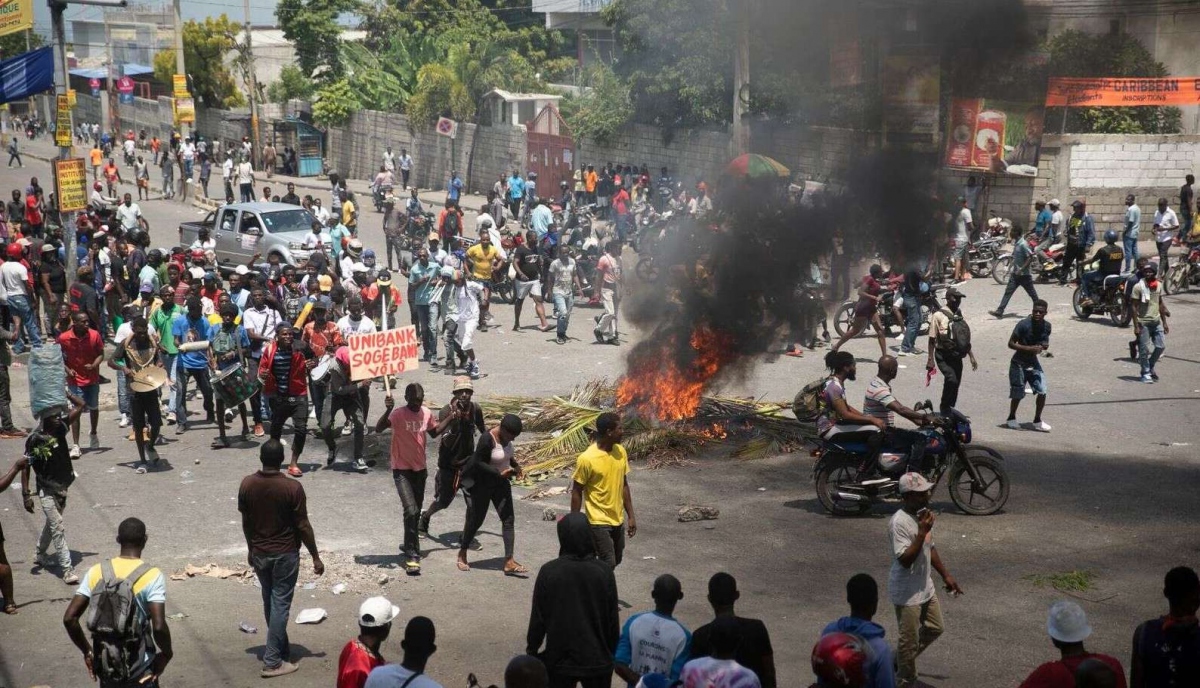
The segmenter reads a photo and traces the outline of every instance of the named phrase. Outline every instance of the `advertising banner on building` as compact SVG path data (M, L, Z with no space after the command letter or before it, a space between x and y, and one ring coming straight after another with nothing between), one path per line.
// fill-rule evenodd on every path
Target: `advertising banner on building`
M0 0L0 36L31 29L34 17L32 0Z
M80 158L63 160L54 160L56 198L58 202L60 212L68 212L86 209L88 202L87 179L87 167L84 159Z
M1036 176L1043 128L1044 108L1040 103L1012 102L980 98L952 99L947 119L946 144L943 162L947 167L972 170L988 173L1027 176Z
M0 61L0 103L14 102L54 88L54 60L52 48L45 47Z
M175 120L177 124L190 124L195 122L195 110L194 99L189 97L174 98L175 110Z
M1045 105L1049 107L1095 107L1180 106L1200 104L1200 77L1128 78L1078 78L1052 77L1049 82Z

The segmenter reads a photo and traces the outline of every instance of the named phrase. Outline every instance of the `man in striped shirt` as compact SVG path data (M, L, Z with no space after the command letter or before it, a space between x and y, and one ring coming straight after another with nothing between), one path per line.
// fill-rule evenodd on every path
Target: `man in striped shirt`
M920 427L928 422L926 416L911 409L900 403L893 394L890 383L896 377L898 370L897 359L891 356L883 356L878 361L877 375L869 383L863 405L864 415L882 420L887 425L885 447L909 451L908 470L920 470L927 439L923 434L910 430L894 428L894 418L897 413Z

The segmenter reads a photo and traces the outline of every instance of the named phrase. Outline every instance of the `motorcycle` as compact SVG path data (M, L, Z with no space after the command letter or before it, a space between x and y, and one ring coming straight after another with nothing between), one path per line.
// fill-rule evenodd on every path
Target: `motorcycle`
M1012 221L1006 218L1002 218L996 215L994 211L989 211L989 218L986 224L986 237L993 238L998 237L1007 240L1012 227Z
M435 226L435 216L431 213L425 212L416 216L408 218L402 241L402 249L406 251L414 251L428 243L428 236Z
M1129 325L1131 318L1125 293L1127 274L1105 275L1102 287L1098 295L1093 293L1089 301L1084 302L1082 285L1075 289L1072 296L1072 303L1075 314L1081 319L1086 320L1092 315L1108 315L1115 326L1124 328Z
M674 212L669 210L661 214L655 212L652 208L648 208L641 216L632 239L632 248L639 253L652 251L666 236L672 223Z
M882 293L883 298L879 305L877 310L886 333L891 327L896 326L902 329L905 327L906 314L902 305L893 310L896 294L895 290L887 290ZM927 329L930 315L941 308L937 293L948 288L946 284L933 286L922 296L920 308L921 312L921 318L920 329ZM854 314L857 300L846 300L837 310L834 317L834 328L839 336L844 335L850 328L855 316ZM900 316L897 321L895 310L899 310Z
M978 445L970 446L972 436L970 420L954 408L948 414L932 413L932 402L926 401L918 404L915 410L927 412L928 424L918 430L927 440L921 473L937 487L942 477L947 476L950 498L957 508L968 515L991 515L1003 508L1009 496L1010 484L1001 454L994 449ZM836 516L864 515L875 503L900 501L899 478L909 469L907 452L883 449L872 462L866 443L838 443L836 437L831 440L819 440L821 455L814 468L813 477L818 500L827 511Z
M386 202L388 198L392 197L393 186L389 185L379 186L372 185L371 189L373 202L376 212L384 212ZM394 204L394 197L391 202Z
M1048 282L1057 279L1063 267L1063 260L1066 250L1066 243L1053 243L1046 251L1046 255L1053 263L1053 268L1042 264L1040 257L1035 254L1030 263L1030 271L1036 281ZM1012 251L1007 251L998 254L991 264L991 275L998 284L1006 284L1012 268ZM1031 249L1036 250L1038 244L1037 240L1031 237L1026 237Z
M1200 244L1192 244L1186 257L1181 257L1175 264L1171 266L1164 280L1164 292L1170 294L1179 294L1185 292L1193 285L1200 284Z

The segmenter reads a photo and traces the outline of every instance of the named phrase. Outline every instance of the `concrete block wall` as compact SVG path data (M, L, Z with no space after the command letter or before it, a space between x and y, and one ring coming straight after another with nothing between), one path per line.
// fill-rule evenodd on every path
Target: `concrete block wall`
M465 180L469 189L485 194L502 174L506 179L513 169L524 170L528 146L525 126L481 126L476 130L469 174L469 178Z
M327 154L330 168L351 178L370 179L378 172L386 146L390 144L397 155L402 148L407 150L414 160L412 183L423 188L444 188L452 167L466 175L476 127L472 124L460 125L451 160L451 139L437 135L432 129L416 133L411 130L407 118L402 114L363 110L353 114L346 125L329 128L326 138Z
M623 133L607 145L584 139L576 140L577 154L576 166L592 164L598 167L612 161L614 164L647 165L654 179L658 176L659 168L667 166L675 178L688 183L704 179L717 179L729 159L730 135L726 130L692 129L677 131L670 143L663 143L662 131L658 128L646 125L635 124L627 127Z

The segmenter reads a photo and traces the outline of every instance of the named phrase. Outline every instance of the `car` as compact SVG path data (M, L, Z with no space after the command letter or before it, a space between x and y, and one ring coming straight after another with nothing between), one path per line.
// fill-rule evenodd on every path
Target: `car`
M215 251L219 268L227 272L247 263L257 254L268 260L273 253L278 255L280 264L298 266L306 261L311 251L305 248L304 242L317 218L307 209L291 204L267 202L229 203L211 211L202 221L181 223L179 229L179 246L188 247L197 239L201 228L208 228L210 238L216 242ZM328 249L332 243L329 233L322 230L319 238Z

